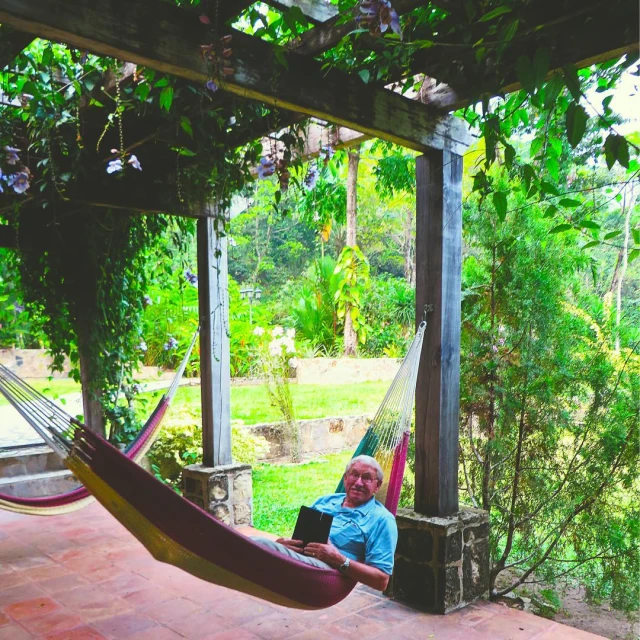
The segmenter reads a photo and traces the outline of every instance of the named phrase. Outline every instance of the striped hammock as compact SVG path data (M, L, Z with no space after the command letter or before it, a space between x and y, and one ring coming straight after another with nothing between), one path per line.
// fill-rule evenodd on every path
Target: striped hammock
M63 410L27 384L7 368L0 364L0 391L31 425L36 429L43 439L51 445L50 429L55 429L54 424L65 430L75 420ZM81 509L96 500L86 488L82 486L71 491L51 496L27 498L0 493L0 509L31 515L60 515ZM199 330L196 330L185 355L167 391L162 397L136 437L125 449L124 455L139 464L155 441L160 431L162 421L175 395L197 338ZM34 420L33 415L50 422L42 427L40 420ZM54 446L55 450L59 452L59 448Z
M256 543L183 498L79 422L73 420L50 430L49 439L65 459L66 464L96 499L144 545L157 560L173 565L209 582L246 593L280 605L303 609L318 609L331 606L346 598L356 583L336 570L318 568L281 554ZM356 453L373 455L387 471L387 481L383 488L385 505L394 514L397 507L406 457L415 391L415 387L425 323L422 323L393 383Z

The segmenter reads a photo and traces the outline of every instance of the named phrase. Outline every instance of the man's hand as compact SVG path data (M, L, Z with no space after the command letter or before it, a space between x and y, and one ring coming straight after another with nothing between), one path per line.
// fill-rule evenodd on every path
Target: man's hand
M345 562L345 557L337 548L330 544L314 543L312 542L304 547L304 555L316 558L334 568L337 568Z
M284 538L277 538L276 542L298 553L303 554L304 550L304 546L303 541Z

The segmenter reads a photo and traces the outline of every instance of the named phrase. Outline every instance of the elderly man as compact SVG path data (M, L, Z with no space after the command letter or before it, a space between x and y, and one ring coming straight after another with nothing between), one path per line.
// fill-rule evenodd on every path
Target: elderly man
M274 542L259 538L255 540L261 543L306 563L324 568L331 567L339 570L350 578L382 591L386 588L393 569L394 554L398 536L395 518L374 496L382 484L383 470L374 458L362 455L354 458L347 465L344 476L345 493L332 494L319 498L311 507L333 516L328 544L310 543L303 547L303 541L281 538Z

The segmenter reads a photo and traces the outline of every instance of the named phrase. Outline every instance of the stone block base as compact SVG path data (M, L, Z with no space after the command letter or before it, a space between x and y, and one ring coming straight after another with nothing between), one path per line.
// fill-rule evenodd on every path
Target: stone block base
M430 612L445 614L465 606L488 591L489 577L489 519L487 511L465 508L456 514L445 517L430 517L405 509L399 509L397 516L399 538L396 552L392 591L394 597Z
M251 466L244 464L234 464L215 467L206 467L199 464L186 466L183 470L183 493L185 498L212 514L217 519L232 526L252 525L252 481Z

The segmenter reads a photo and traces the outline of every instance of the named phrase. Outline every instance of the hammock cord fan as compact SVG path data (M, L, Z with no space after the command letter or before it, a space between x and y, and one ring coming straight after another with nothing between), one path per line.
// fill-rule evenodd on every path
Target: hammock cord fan
M338 603L353 590L355 582L333 569L324 569L309 565L260 545L219 521L195 505L187 501L78 421L43 409L33 410L31 405L15 399L11 402L31 421L37 422L39 432L64 458L66 464L97 500L143 544L158 561L168 563L209 582L246 593L280 605L302 609L321 609ZM385 494L384 503L392 513L396 511L405 464L421 348L426 323L422 321L411 346L381 406L354 455L373 455L387 471L388 482L381 489ZM0 391L6 396L13 391L0 378Z
M69 430L69 425L74 422L74 418L22 380L7 368L0 364L0 391L42 438L48 444L64 459L65 455L51 433L63 433ZM57 495L33 498L23 498L0 493L0 509L31 515L60 515L81 509L95 500L85 486ZM161 423L176 393L200 331L196 330L184 356L167 391L162 397L134 440L125 448L125 455L136 463L140 462L153 444L161 428Z

